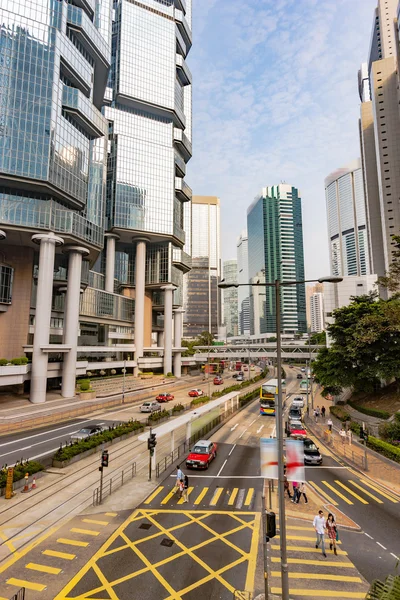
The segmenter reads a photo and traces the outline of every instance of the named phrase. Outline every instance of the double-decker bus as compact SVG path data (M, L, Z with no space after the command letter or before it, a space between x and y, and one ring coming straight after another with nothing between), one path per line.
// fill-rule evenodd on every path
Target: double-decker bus
M278 383L278 379L272 379L267 382L263 384L260 389L260 415L269 416L275 416L275 396L277 393ZM282 380L282 404L284 407L286 396L286 384L285 380Z

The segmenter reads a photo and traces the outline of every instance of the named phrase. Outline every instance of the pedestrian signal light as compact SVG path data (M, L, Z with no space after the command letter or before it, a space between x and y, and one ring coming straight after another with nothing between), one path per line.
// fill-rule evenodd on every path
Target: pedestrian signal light
M157 444L156 438L156 434L154 433L150 433L148 440L148 448L149 450L153 450Z
M109 459L109 457L108 450L103 450L101 458L101 466L104 467L108 467Z
M266 532L267 538L271 539L272 538L276 536L276 516L274 512L269 512L267 513Z

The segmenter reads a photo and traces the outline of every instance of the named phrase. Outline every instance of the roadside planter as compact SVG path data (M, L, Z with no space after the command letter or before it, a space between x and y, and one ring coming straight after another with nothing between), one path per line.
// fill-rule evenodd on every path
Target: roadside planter
M83 391L79 392L79 396L81 400L91 400L96 398L96 391L88 391L82 392Z

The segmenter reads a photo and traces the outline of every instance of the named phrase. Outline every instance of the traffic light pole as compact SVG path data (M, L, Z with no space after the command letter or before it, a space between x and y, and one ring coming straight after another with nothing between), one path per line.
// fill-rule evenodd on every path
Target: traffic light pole
M103 468L101 465L100 470L100 489L99 500L99 504L102 504L103 488Z
M149 479L147 480L151 481L152 479L152 454L153 450L151 449L149 449ZM150 439L152 434L152 429L150 426Z

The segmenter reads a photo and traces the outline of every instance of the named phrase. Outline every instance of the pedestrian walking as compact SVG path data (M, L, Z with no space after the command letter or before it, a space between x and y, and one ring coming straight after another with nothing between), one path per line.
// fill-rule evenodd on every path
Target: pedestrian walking
M351 445L352 445L352 430L350 429L349 428L347 432L347 436L348 444Z
M179 491L180 487L180 481L183 480L184 476L179 464L176 468L177 469L176 476L176 481L174 491L175 493Z
M329 416L327 423L328 427L330 432L332 432L333 423L331 418Z
M318 413L317 409L314 409L314 418L316 424L318 421Z
M306 493L306 487L305 482L301 482L298 487L298 491L296 504L297 503L299 503L302 495L304 498L305 503L308 503L308 499Z
M314 516L313 525L316 532L316 542L315 546L317 550L321 543L321 548L323 556L326 557L324 534L325 536L325 529L326 525L322 510L319 510L318 515Z
M330 543L330 550L334 549L333 550L335 555L337 555L336 541L338 540L338 535L336 522L334 517L332 513L329 513L328 516L325 526L327 531Z
M184 491L184 481L182 478L179 483L179 493L178 498L181 499L183 495Z
M298 482L294 481L292 482L293 490L293 496L292 501L293 503L297 503L298 493L299 493Z
M183 485L183 501L184 503L189 502L188 497L188 491L189 483L188 476L186 475L184 476Z
M346 438L346 431L342 428L339 433L341 438L342 444L343 445L345 444Z
M285 474L284 479L284 489L287 494L290 500L292 497L292 496L290 492L290 486L286 476Z
M325 422L325 416L326 410L325 406L322 406L321 411L322 417Z

